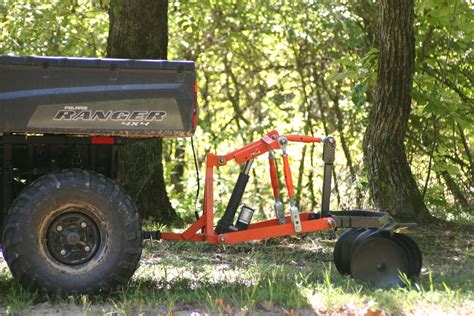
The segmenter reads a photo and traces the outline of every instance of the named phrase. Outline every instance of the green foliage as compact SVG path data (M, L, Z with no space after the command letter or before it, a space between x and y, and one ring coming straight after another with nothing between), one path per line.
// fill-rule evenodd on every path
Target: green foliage
M360 150L362 123L367 105L365 95L372 69L358 69L359 59L357 52L364 44L363 35L355 17L343 6L334 6L332 1L311 2L261 1L257 3L232 1L175 1L169 13L177 18L170 23L170 58L197 60L201 115L197 137L201 144L200 155L206 152L225 153L261 137L268 131L276 127L281 133L303 133L317 135L332 134L338 137L344 132L350 147L355 171L361 172ZM322 148L307 149L304 160L301 146L290 147L295 177L299 184L301 208L308 211L318 207L321 183L320 153ZM269 190L266 160L265 156L256 166L256 178L244 198L246 202L269 215L271 211L271 195ZM352 179L348 172L343 154L339 151L337 163L340 194L334 197L334 204L347 207L354 206L353 200L360 183L359 179ZM219 203L218 210L224 208L238 168L231 166L221 170L217 176ZM338 121L335 106L335 101L342 113L342 122ZM359 62L370 67L370 59Z
M362 142L370 106L374 103L378 53L377 42L377 1L346 2L325 0L285 1L192 0L188 1L174 0L169 3L169 58L195 60L198 67L200 118L195 138L201 170L208 152L225 153L259 138L274 127L282 133L331 134L339 140L336 161L336 181L332 202L333 208L371 207L362 161ZM413 106L406 143L407 155L420 189L425 195L425 201L434 214L453 219L465 219L472 215L472 190L474 186L473 155L473 94L472 49L474 12L468 2L461 0L417 0L416 5L416 71L413 93ZM107 1L7 0L0 3L0 53L26 55L104 56L108 28ZM165 142L166 179L176 178L184 184L184 193L170 184L169 189L173 203L184 219L192 221L196 186L190 144L185 140ZM320 146L304 148L296 145L289 148L301 210L308 211L318 209L321 183ZM272 215L272 202L266 162L264 157L256 165L244 201L258 210L257 219ZM240 167L232 164L218 170L216 177L216 208L219 214L225 207ZM185 159L173 159L178 142L186 147ZM184 175L175 175L175 167L184 163Z
M5 0L0 3L0 54L71 56L95 57L104 55L105 49L104 43L106 42L108 32L108 16L98 1L87 0L71 1L53 0L49 1L31 0L20 1L16 0Z
M474 18L474 12L467 2L460 0L452 1L426 0L419 3L416 14L417 43L417 59L413 93L414 107L409 134L408 149L412 156L412 167L420 180L427 177L427 157L432 156L434 175L425 182L429 188L425 197L427 204L435 213L447 211L453 216L463 217L463 213L472 215L472 190L474 179L472 155L474 114L474 104L472 53L472 40L474 33L471 22Z

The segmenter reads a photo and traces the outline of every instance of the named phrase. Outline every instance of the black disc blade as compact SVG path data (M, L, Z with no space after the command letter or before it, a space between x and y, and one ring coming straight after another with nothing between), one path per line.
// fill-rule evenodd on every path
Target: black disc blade
M363 241L375 235L379 236L383 233L375 229L366 229L354 237L350 246L350 247L345 254L347 256L351 258L352 254Z
M345 271L342 266L341 260L342 252L342 246L349 235L353 233L354 229L349 229L345 231L344 231L339 237L335 245L333 252L333 260L336 267L340 274L348 274L351 272L349 271Z
M362 241L352 254L351 263L351 273L354 278L380 288L386 288L392 286L398 286L404 284L400 277L400 272L407 274L409 269L407 257L404 250L394 240L381 236L373 236Z
M398 238L402 240L410 247L411 253L413 257L413 261L415 261L415 268L413 272L413 276L419 277L421 272L422 265L423 263L422 254L417 244L413 239L406 235L398 233L393 234Z
M416 274L416 272L418 264L416 256L410 244L408 243L396 233L395 232L392 236L388 236L385 238L390 238L398 244L403 250L404 251L407 258L408 266L407 278L412 279Z
M335 247L334 252L334 262L339 273L343 274L350 274L350 255L348 255L352 244L353 239L354 239L361 233L366 230L362 228L358 228L356 229L351 229L343 233L338 240Z
M343 232L339 237L335 245L333 252L333 260L336 267L340 274L349 274L350 272L351 271L346 271L343 269L342 260L341 261L342 255L342 247L345 242L346 239L356 230L351 228Z

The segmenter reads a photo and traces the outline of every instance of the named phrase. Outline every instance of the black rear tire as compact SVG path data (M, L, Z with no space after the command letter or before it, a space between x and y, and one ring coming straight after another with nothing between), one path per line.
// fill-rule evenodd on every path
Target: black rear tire
M26 289L38 289L50 292L64 292L70 294L86 293L90 294L105 291L110 291L128 282L138 266L142 250L142 233L137 209L129 196L114 181L94 172L76 169L71 169L47 174L26 187L13 203L6 219L3 237L4 243L4 256L14 277Z

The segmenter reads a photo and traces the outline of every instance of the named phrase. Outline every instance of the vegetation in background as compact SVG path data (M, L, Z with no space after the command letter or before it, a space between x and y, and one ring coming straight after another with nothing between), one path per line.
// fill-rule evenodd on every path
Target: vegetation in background
M328 134L336 136L339 144L335 175L336 180L332 204L334 208L372 207L367 195L367 177L362 164L361 141L367 125L369 107L373 104L378 50L373 30L377 30L377 6L371 2L335 5L334 1L272 1L225 3L210 1L186 2L175 3L178 20L170 46L177 47L176 57L182 56L196 60L199 66L201 101L201 128L198 132L202 151L227 152L239 144L254 140L272 127L287 132L300 132L317 135ZM415 16L416 55L432 55L430 66L442 71L451 65L464 69L463 73L451 72L461 88L471 99L463 101L454 91L421 68L416 60L414 101L406 140L408 158L424 200L433 215L443 218L472 218L472 128L472 91L469 81L472 76L472 51L468 44L472 39L472 29L466 25L474 13L465 1L424 1L417 2ZM296 173L298 198L302 209L311 210L319 206L321 170L318 166L321 148L293 146L290 152L293 156L293 169ZM255 172L253 191L244 197L259 210L271 210L270 205L261 196L270 196L264 167L259 165L261 172ZM443 150L434 145L431 119L430 108L442 109L447 107L451 108L438 121L455 120L447 124L437 125L437 135L445 134ZM222 171L220 181L222 204L226 203L235 170ZM452 98L432 97L429 108L418 96L419 90L449 94ZM425 38L425 28L430 25L435 34L444 34L443 38ZM456 203L456 193L465 203ZM429 41L429 45L419 46L422 40ZM431 83L426 86L419 78ZM462 121L458 129L456 119ZM454 61L450 56L458 56Z
M274 128L283 133L302 133L314 135L334 135L338 141L338 146L332 204L333 209L362 207L374 208L368 197L368 179L362 163L362 140L368 120L368 110L373 103L377 64L377 1L290 1L276 0L252 1L169 1L169 59L194 59L198 67L200 118L196 136L199 164L202 171L206 152L225 153L254 140ZM468 1L418 0L415 4L415 37L416 55L412 110L405 140L406 153L418 187L431 214L442 219L471 221L473 216L472 195L474 184L473 152L473 131L472 48L474 11ZM0 54L25 54L105 57L108 24L108 1L23 1L3 0L0 9ZM164 141L164 164L171 202L184 220L192 221L196 186L189 139ZM321 183L320 146L295 146L290 148L298 202L303 211L318 209ZM255 166L244 201L259 211L257 216L263 218L271 215L271 197L266 162L264 157ZM217 204L218 212L225 207L240 166L232 165L220 169L216 176Z

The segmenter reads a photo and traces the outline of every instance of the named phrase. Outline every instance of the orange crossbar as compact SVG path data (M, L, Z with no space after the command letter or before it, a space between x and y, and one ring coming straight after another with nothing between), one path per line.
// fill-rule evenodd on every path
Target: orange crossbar
M316 142L320 142L323 140L319 137L315 137L303 135L282 135L288 139L288 141L308 143Z
M281 236L290 235L295 233L294 227L289 217L287 217L286 224L279 225L277 219L251 224L247 230L222 234L218 235L214 234L206 236L202 234L195 234L190 239L184 238L183 233L162 233L161 238L165 240L192 241L214 243L230 244L254 240L258 240ZM300 216L302 224L302 233L312 232L318 230L331 229L333 224L330 222L334 220L331 217L312 220L303 219L308 217L309 213L305 213Z
M253 240L259 240L274 237L290 235L295 233L294 227L292 223L287 223L280 225L278 224L264 227L254 228L250 228L246 230L237 232L222 234L217 237L218 241L225 244L230 244ZM302 233L312 232L318 230L331 229L331 224L332 218L322 218L324 219L311 220L302 222Z

